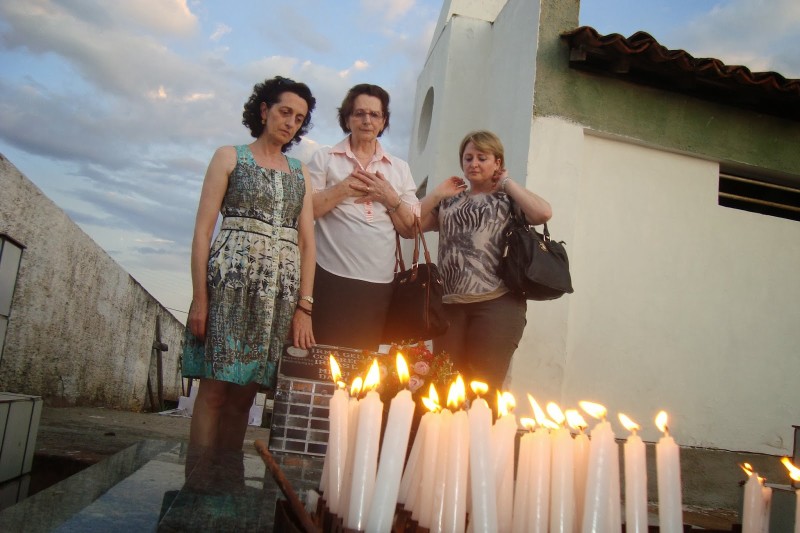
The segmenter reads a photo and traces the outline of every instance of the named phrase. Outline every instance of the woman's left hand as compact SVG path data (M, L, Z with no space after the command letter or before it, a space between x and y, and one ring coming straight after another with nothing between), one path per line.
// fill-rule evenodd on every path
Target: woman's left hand
M381 172L370 173L360 169L356 169L351 175L360 182L350 186L365 195L355 200L355 203L364 203L369 201L381 203L385 205L390 204L396 204L399 196L390 183L385 178Z
M316 344L313 333L311 316L299 310L295 310L292 320L291 329L291 333L294 346L303 349L309 349Z

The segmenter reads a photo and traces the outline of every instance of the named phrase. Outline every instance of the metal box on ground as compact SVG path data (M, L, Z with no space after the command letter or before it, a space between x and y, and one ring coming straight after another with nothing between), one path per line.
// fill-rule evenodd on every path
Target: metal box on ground
M0 483L31 472L36 440L43 403L41 397L4 392L0 392Z

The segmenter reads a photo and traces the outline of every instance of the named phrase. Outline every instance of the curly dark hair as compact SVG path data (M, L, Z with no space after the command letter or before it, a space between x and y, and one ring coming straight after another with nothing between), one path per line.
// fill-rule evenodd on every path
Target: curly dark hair
M352 87L346 95L341 105L338 109L338 116L339 124L343 132L349 134L350 130L347 125L347 119L353 112L355 100L359 95L366 95L376 97L381 101L384 118L384 126L377 136L379 137L389 128L390 120L390 115L389 104L390 98L388 92L379 86L370 84L359 84Z
M311 128L311 114L315 107L316 101L307 85L281 76L277 76L254 85L252 94L244 105L242 124L248 128L254 138L258 138L264 130L264 125L261 121L260 105L263 101L269 107L278 102L283 92L291 92L304 99L308 106L308 111L302 125L291 140L282 147L282 152L286 152L292 145L297 143Z

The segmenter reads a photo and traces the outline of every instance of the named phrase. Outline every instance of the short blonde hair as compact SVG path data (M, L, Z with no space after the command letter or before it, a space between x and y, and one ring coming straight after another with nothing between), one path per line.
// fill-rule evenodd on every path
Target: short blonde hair
M468 133L460 143L459 152L459 166L463 159L463 155L467 145L472 142L477 150L494 155L500 162L500 168L504 170L504 148L502 142L496 134L486 130L479 130Z

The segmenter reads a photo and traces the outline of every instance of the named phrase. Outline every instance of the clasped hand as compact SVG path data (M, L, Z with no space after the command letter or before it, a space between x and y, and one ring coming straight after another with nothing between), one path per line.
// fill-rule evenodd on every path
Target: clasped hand
M393 188L385 178L381 172L370 173L360 169L357 169L348 177L350 189L354 192L353 196L357 197L355 203L365 203L370 201L385 204L391 199L390 195Z

